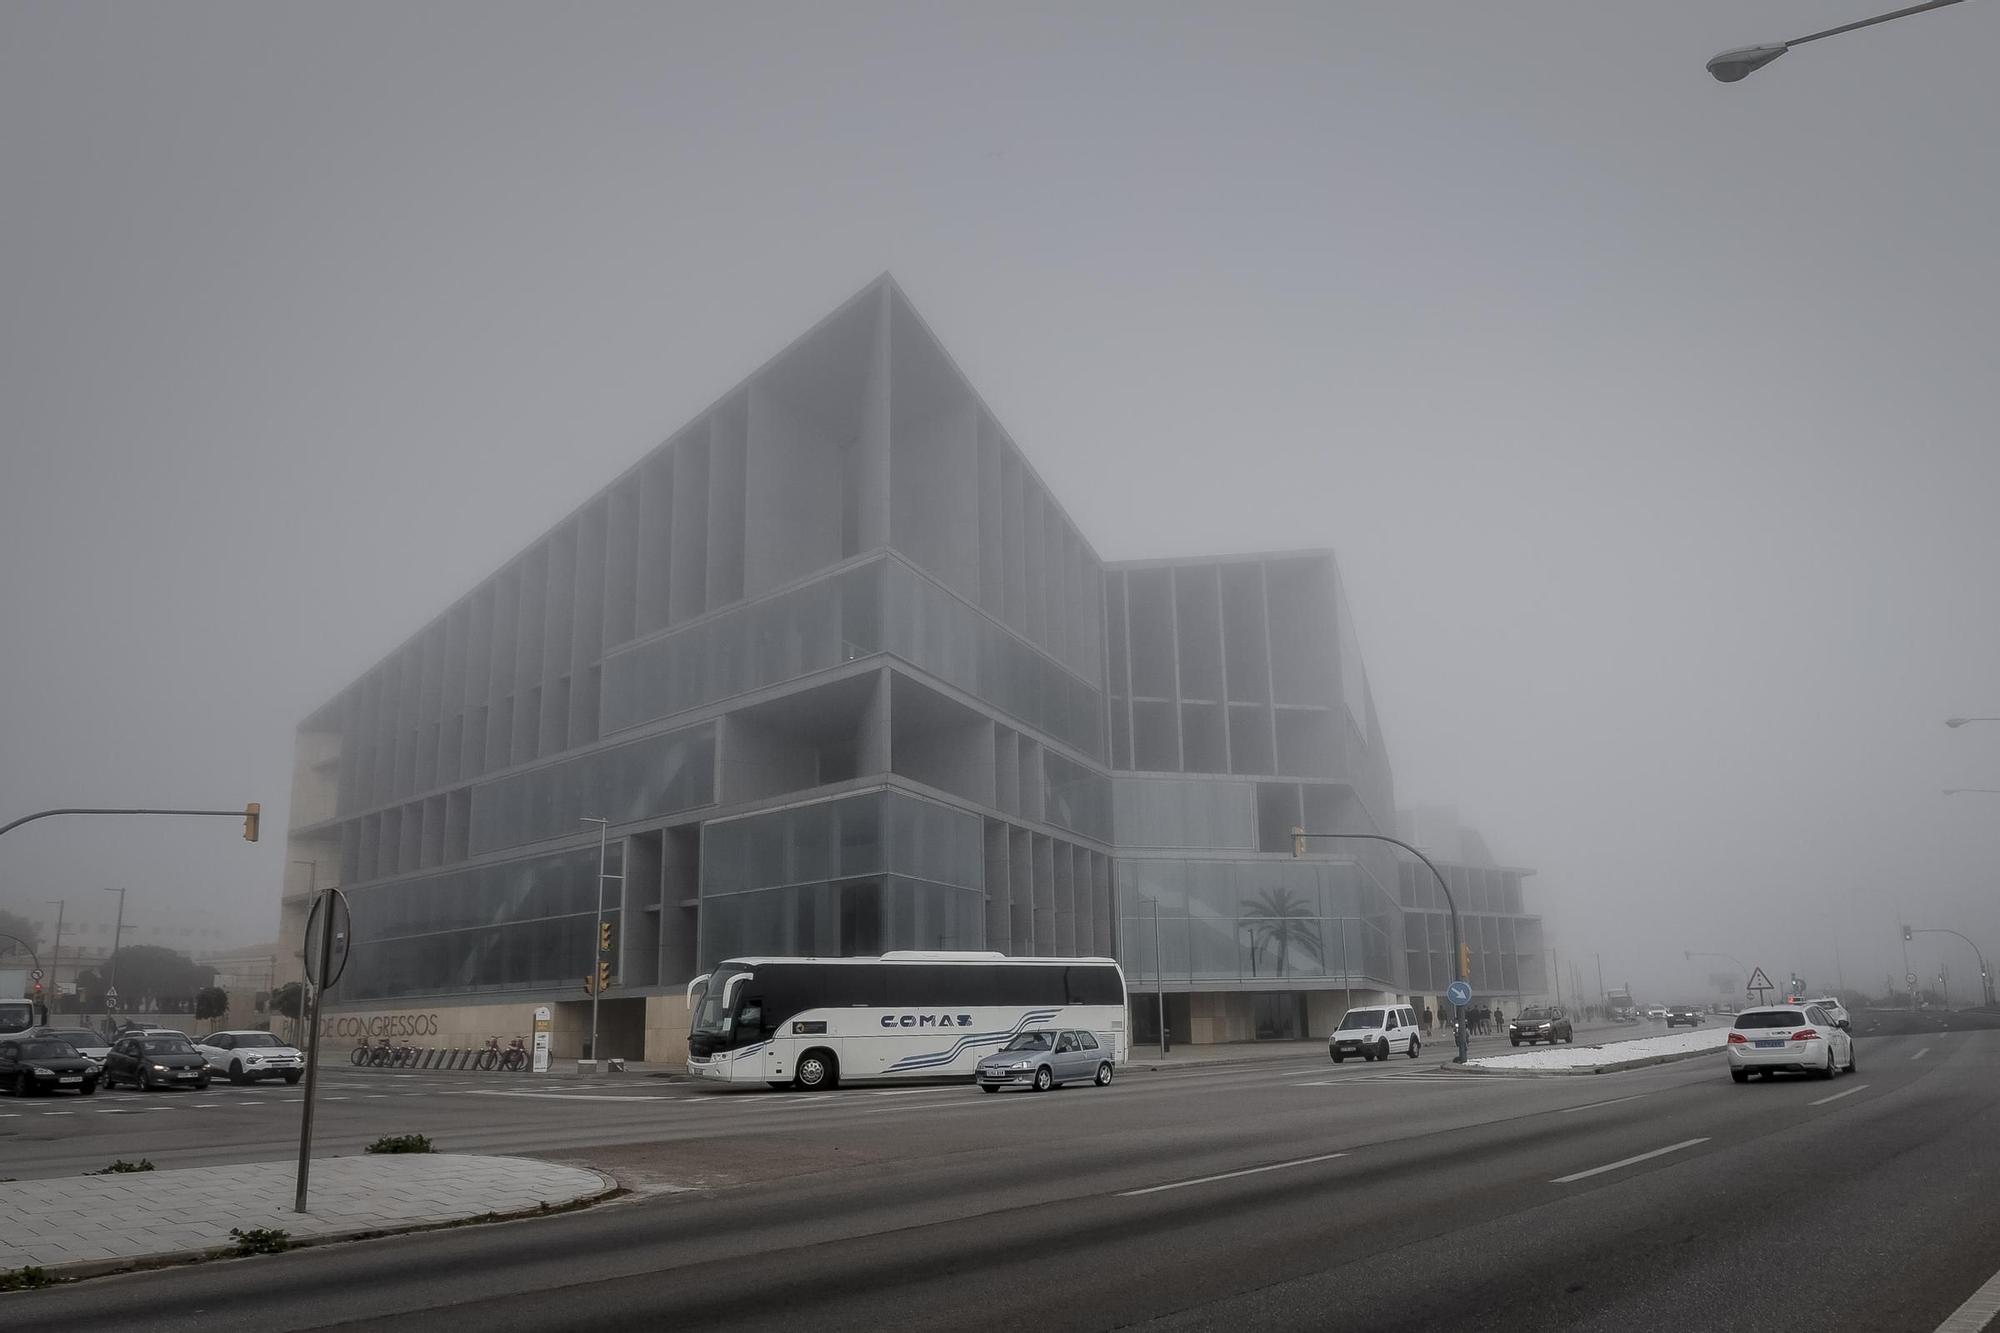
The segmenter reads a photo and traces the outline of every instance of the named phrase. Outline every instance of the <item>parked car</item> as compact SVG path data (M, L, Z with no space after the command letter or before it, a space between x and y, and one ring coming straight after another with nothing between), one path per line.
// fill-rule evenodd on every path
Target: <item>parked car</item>
M994 1093L1004 1086L1026 1086L1039 1093L1069 1082L1091 1081L1101 1087L1112 1081L1114 1070L1113 1049L1098 1042L1094 1033L1084 1030L1035 1030L1021 1031L997 1051L978 1062L974 1079L984 1092Z
M1735 1016L1725 1044L1726 1057L1733 1082L1745 1083L1753 1073L1766 1078L1779 1071L1806 1072L1830 1079L1837 1072L1855 1072L1854 1040L1820 1005L1809 1003L1747 1010Z
M108 1053L110 1042L100 1034L89 1028L61 1028L46 1026L30 1030L24 1036L50 1038L66 1042L86 1058L101 1064Z
M1524 1042L1535 1044L1539 1042L1574 1042L1573 1024L1565 1010L1558 1006L1531 1006L1524 1009L1507 1025L1510 1044L1517 1047Z
M296 1084L304 1073L304 1057L300 1051L282 1042L270 1032L261 1030L233 1030L207 1034L194 1042L195 1049L203 1056L212 1070L222 1073L235 1085L258 1079L282 1077L289 1084Z
M0 1085L8 1088L17 1096L27 1096L41 1091L69 1090L88 1095L95 1092L99 1078L99 1067L64 1040L25 1034L0 1039Z
M208 1087L209 1072L206 1060L183 1034L172 1033L164 1035L124 1035L114 1041L103 1067L102 1080L106 1087L126 1082L142 1090L173 1086Z
M1841 1029L1851 1031L1851 1015L1837 997L1829 996L1806 1001L1807 1003L1817 1005L1824 1010Z
M1341 1064L1348 1055L1357 1055L1368 1060L1386 1060L1394 1053L1405 1053L1411 1060L1418 1057L1422 1044L1414 1010L1408 1006L1386 1006L1349 1009L1329 1039L1329 1053L1333 1062Z
M1670 1028L1680 1025L1699 1027L1703 1016L1700 1007L1690 1004L1669 1005L1665 1018L1666 1026Z

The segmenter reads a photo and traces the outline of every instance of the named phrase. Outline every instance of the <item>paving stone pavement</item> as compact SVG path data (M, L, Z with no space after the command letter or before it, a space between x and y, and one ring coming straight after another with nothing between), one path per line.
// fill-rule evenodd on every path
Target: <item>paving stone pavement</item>
M397 1154L322 1158L312 1163L307 1214L293 1212L296 1162L267 1162L195 1169L37 1179L0 1184L0 1272L33 1264L54 1271L196 1253L232 1244L231 1228L285 1230L296 1240L445 1223L486 1215L537 1211L602 1196L614 1185L595 1171L522 1158L452 1154Z

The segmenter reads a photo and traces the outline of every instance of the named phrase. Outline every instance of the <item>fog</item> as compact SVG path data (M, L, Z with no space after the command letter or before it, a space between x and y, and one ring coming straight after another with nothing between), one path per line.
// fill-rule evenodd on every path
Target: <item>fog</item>
M0 908L129 886L132 902L240 916L246 944L275 933L293 728L301 717L869 278L889 269L1106 559L1328 545L1339 551L1403 804L1453 804L1528 881L1558 949L1651 998L1695 992L1719 953L1871 991L1904 969L1896 921L1958 929L2000 951L2000 797L1941 790L2000 786L2000 724L1946 730L1950 714L2000 714L1995 329L1999 8L1970 4L1803 48L1739 85L1715 85L1701 66L1718 49L1797 35L1880 5L1764 4L1031 5L106 7L27 3L0 8L0 817L63 804L266 805L267 839L249 848L230 821L44 821L0 844ZM1919 936L1910 963L1974 993L1970 953L1948 936Z

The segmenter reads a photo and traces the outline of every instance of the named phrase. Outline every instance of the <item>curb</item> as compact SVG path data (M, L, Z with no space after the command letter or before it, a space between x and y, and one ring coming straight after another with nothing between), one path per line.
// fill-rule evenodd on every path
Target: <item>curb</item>
M557 1205L543 1205L500 1213L481 1213L462 1218L343 1230L290 1240L283 1253L332 1244L556 1215L583 1210L627 1193L612 1177L595 1168L564 1162L573 1169L588 1170L600 1178L599 1190ZM149 1271L181 1265L258 1256L240 1255L235 1242L228 1244L159 1252L154 1254L37 1265L2 1271L0 1276L36 1267L45 1275L49 1286L128 1272ZM39 1289L22 1286L21 1291Z
M1664 1054L1623 1061L1612 1061L1593 1066L1567 1069L1496 1069L1453 1065L1448 1062L1440 1067L1444 1072L1473 1077L1503 1076L1510 1078L1538 1077L1561 1078L1622 1072L1717 1054L1721 1048L1704 1048L1692 1051Z

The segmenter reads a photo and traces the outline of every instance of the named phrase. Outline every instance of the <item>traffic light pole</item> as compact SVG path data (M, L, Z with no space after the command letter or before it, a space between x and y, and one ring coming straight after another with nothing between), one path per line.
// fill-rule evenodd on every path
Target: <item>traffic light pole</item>
M1962 940L1972 948L1979 965L1982 987L1982 1002L1990 1008L1994 1003L1994 994L1988 968L1982 952L1971 939L1958 931L1942 928L1906 928L1910 934L1919 933L1940 933L1952 935ZM1907 948L1904 954L1907 961Z
M601 1068L598 1040L599 1008L604 948L604 909L603 905L608 829L608 819L585 817L581 822L597 824L599 829L596 920L593 938L592 963L589 980L591 997L590 1056L594 1067Z
M168 815L237 817L245 820L245 841L258 842L261 805L252 801L242 808L226 810L204 809L130 808L60 808L45 810L18 818L0 827L0 836L25 824L49 817L64 815Z
M1383 835L1354 833L1310 832L1296 825L1293 830L1295 858L1303 855L1305 838L1364 840L1389 844L1413 855L1429 869L1446 901L1450 912L1452 944L1452 970L1459 973L1468 972L1462 939L1459 913L1447 883L1438 868L1418 849L1398 839ZM1454 1024L1462 1029L1461 1006L1453 1004ZM1460 975L1457 979L1469 982L1469 976Z

